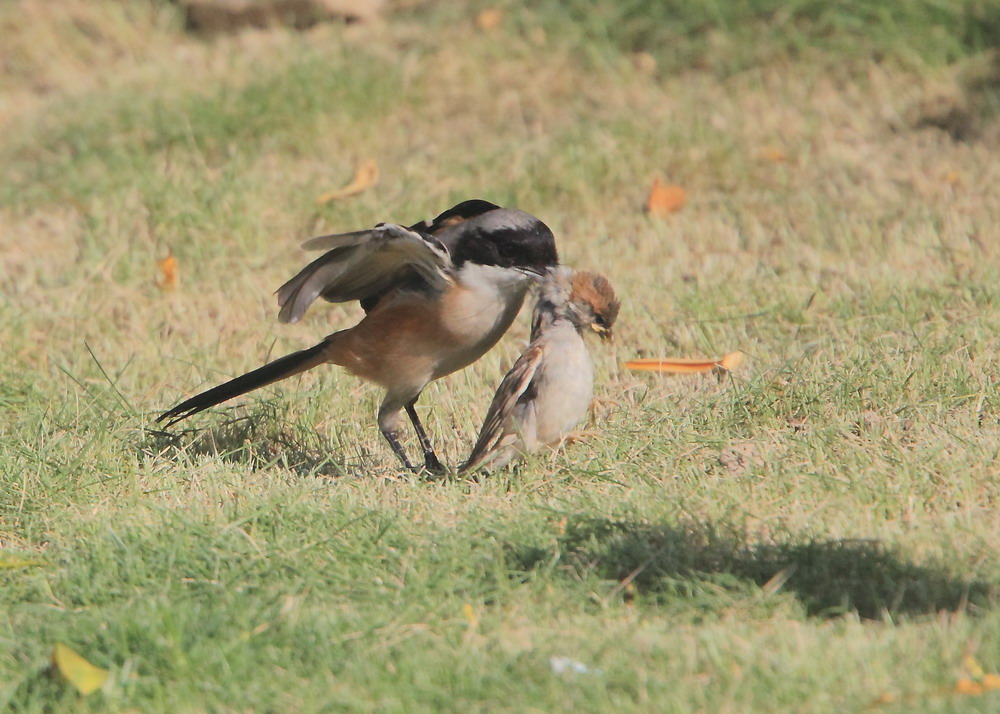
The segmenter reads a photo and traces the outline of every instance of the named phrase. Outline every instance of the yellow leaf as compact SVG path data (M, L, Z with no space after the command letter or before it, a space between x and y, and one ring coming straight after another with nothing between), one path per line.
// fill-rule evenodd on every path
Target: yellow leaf
M660 178L656 177L649 193L646 204L646 211L651 215L665 216L680 210L687 202L687 192L682 186L663 183Z
M358 163L354 176L350 183L340 189L330 191L322 194L316 198L316 203L321 205L331 201L346 198L360 193L376 185L379 177L379 170L376 160L364 160Z
M498 8L488 8L480 12L477 16L475 22L476 26L481 30L490 30L494 29L500 25L503 19L503 11Z
M164 290L170 291L176 289L178 282L178 277L177 262L172 254L165 258L156 262L158 273L156 280L157 286Z
M108 671L95 666L64 644L59 643L55 645L52 656L52 667L75 687L81 694L87 695L101 688L109 675Z
M4 557L0 559L0 569L12 569L34 567L43 565L43 561L16 557Z
M469 623L470 627L475 628L478 624L478 618L473 607L470 603L465 603L463 606L463 612L465 616Z
M964 667L974 679L981 679L985 673L978 661L971 655L965 655L962 663Z
M742 363L743 353L739 351L734 351L719 359L695 359L685 358L663 359L658 358L633 360L625 363L626 368L639 371L655 371L676 374L704 373L716 370L731 371L735 369Z

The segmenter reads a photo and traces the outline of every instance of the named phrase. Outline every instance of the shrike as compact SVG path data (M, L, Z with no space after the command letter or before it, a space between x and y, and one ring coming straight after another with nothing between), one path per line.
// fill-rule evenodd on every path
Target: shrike
M621 305L609 281L601 275L558 266L548 272L540 287L539 298L534 310L530 343L501 382L486 416L477 441L460 472L484 466L499 468L518 456L536 451L541 445L556 446L584 418L593 396L594 370L583 336L593 331L603 339L609 339Z
M468 200L434 218L407 227L383 222L372 229L312 238L302 247L327 251L277 290L280 322L296 323L318 296L330 302L359 301L367 315L355 326L332 334L313 347L285 356L183 402L158 417L169 425L219 403L325 363L335 364L387 390L376 417L381 432L406 468L414 469L400 441L402 412L408 415L423 451L426 469L436 472L443 470L413 406L428 383L465 367L482 357L505 333L520 310L530 283L559 261L552 232L541 220L517 209L502 208L483 200Z

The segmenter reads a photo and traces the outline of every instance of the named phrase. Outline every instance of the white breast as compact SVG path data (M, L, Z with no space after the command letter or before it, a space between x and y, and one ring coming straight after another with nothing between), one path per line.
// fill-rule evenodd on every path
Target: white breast
M435 376L447 374L462 368L478 359L495 344L510 326L522 306L528 287L528 278L521 273L510 269L467 264L460 270L458 286L447 293L442 318L454 349L443 353Z
M531 435L537 443L553 445L559 442L584 419L593 396L594 376L593 365L583 339L569 323L559 323L548 328L545 333L544 362L536 376L536 395L532 406L533 416L528 421L534 421L534 434L524 434L526 448L533 451L536 446L528 442ZM522 419L528 415L522 414Z

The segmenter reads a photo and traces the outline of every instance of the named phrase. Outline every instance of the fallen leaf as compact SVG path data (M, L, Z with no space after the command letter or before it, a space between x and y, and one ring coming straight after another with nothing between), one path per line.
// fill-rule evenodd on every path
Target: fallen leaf
M537 46L544 46L547 42L547 35L544 28L536 27L531 29L528 35L528 39Z
M665 216L680 210L687 202L687 193L685 189L678 185L663 183L660 178L656 177L651 188L646 204L646 211L651 215Z
M967 678L959 678L954 687L953 692L955 694L970 696L976 696L980 695L985 691L982 685L979 683Z
M15 557L7 557L3 558L0 558L0 569L13 569L33 567L44 565L42 561Z
M170 291L176 289L178 282L178 267L177 262L174 256L171 254L165 258L156 262L158 273L156 279L156 283L159 288L163 290Z
M786 156L782 150L774 146L766 146L761 149L759 153L761 158L771 162L780 163L786 161Z
M354 176L348 184L341 188L324 193L316 198L316 203L320 205L336 200L346 198L360 193L376 185L379 177L379 170L376 160L363 160L358 163Z
M470 628L474 628L477 627L479 621L474 609L470 603L465 603L463 606L463 613L469 624Z
M642 74L651 75L655 74L657 67L657 60L651 53L643 51L633 53L632 58L633 65L638 72Z
M489 8L481 11L476 17L475 24L481 30L487 31L494 29L500 25L503 19L503 10L498 8Z
M963 658L962 664L966 671L975 679L980 679L985 673L983 669L975 657L970 654L966 654Z
M64 644L59 643L55 645L52 655L52 665L55 670L85 696L101 688L109 675L108 671L95 666Z
M679 358L671 359L652 358L633 360L625 363L626 368L639 371L654 371L677 374L706 373L714 370L731 371L736 369L743 362L743 353L735 350L718 359Z
M944 181L949 184L953 186L961 185L962 181L962 177L960 172L956 170L948 170L944 175Z

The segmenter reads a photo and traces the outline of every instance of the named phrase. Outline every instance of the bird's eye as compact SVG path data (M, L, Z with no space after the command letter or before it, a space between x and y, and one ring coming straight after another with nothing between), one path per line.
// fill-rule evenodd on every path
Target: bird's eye
M597 315L594 320L597 325L601 327L607 327L607 322L605 318L601 315Z

